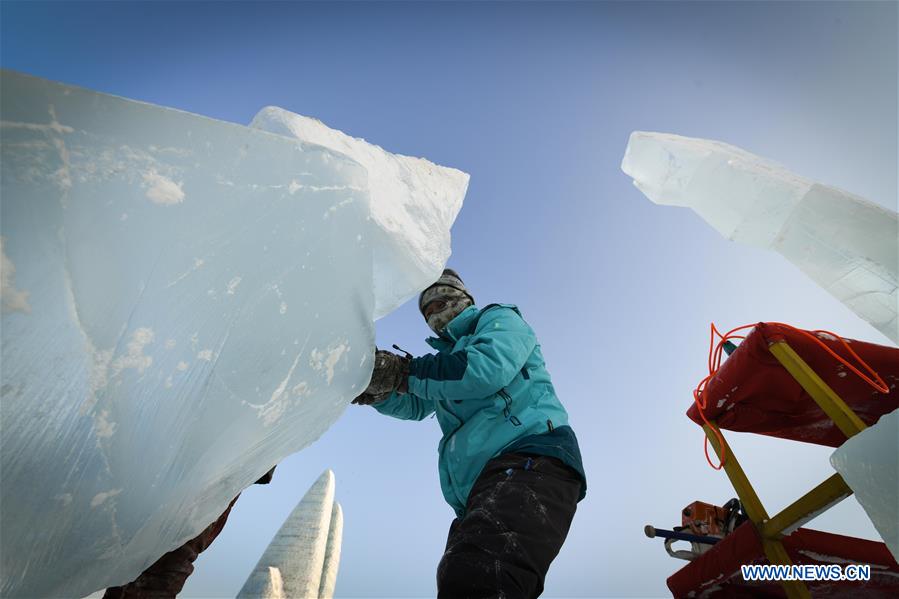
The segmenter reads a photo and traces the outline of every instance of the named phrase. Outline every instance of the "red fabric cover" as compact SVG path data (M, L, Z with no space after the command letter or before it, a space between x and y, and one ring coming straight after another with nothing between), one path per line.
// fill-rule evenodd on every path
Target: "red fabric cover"
M769 323L759 323L723 363L704 391L706 419L715 420L721 429L761 434L793 440L838 447L845 441L845 437L814 401L768 350L769 344L783 340L845 401L866 424L872 425L883 415L899 408L899 349L858 341L850 341L850 347L877 372L892 391L888 394L880 393L859 378L813 341L794 331ZM824 334L817 334L820 340L863 372L838 340ZM686 413L698 425L704 423L695 403Z
M814 598L863 597L874 599L899 597L899 566L883 543L801 528L781 540L794 565L867 564L871 566L871 579L865 582L855 581L834 582L828 581L806 582ZM786 597L782 586L775 582L745 582L742 577L740 565L769 563L765 557L760 540L751 522L745 522L706 553L688 564L667 579L667 584L674 597Z

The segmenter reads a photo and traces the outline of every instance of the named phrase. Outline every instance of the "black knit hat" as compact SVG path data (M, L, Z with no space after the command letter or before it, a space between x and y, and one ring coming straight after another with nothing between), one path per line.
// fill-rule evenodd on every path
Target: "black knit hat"
M419 297L419 309L424 314L422 301L426 292L433 287L438 286L448 286L458 290L465 294L471 301L474 305L474 298L467 289L459 275L453 269L446 268L438 280L423 290Z

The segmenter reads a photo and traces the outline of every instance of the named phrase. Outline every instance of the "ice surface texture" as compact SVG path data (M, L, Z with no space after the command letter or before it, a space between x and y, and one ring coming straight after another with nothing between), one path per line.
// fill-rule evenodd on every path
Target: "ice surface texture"
M894 557L899 561L899 410L883 416L875 425L850 438L831 455L830 462L852 490Z
M370 377L376 305L383 313L436 279L449 252L449 228L462 202L468 176L457 171L376 151L382 164L402 163L405 193L371 203L369 173L346 154L274 134L3 71L2 76L2 183L0 209L2 240L2 408L0 528L2 532L1 596L84 596L100 588L133 580L148 564L195 535L218 517L232 498L280 460L314 441L333 423ZM405 228L381 228L394 203L417 220ZM417 181L427 181L435 200L413 207L423 190ZM389 296L378 296L375 281L391 281ZM423 232L434 233L422 247Z
M690 207L723 236L732 240L778 251L832 295L899 345L899 291L899 227L896 213L839 189L818 183L795 174L777 164L733 146L716 141L638 131L631 134L621 169L634 179L634 183L649 199L658 204Z

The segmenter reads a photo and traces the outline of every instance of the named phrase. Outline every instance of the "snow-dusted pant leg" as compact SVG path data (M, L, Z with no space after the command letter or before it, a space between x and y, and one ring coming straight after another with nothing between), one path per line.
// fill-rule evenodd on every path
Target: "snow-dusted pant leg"
M542 593L546 573L566 538L580 494L581 481L576 472L555 458L517 454L504 454L488 462L473 487L469 496L465 517L455 519L451 526L445 552L437 571L438 597L444 599L506 598L513 599L538 597Z
M121 587L111 587L106 590L103 599L174 599L182 589L187 579L194 570L193 563L201 552L205 550L220 533L224 526L237 497L235 497L221 516L197 536L176 549L167 553L141 573L137 579Z

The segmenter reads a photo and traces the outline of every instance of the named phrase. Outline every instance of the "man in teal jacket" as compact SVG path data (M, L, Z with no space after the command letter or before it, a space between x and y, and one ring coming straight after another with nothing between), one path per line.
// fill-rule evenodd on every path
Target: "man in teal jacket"
M542 591L546 572L565 540L578 501L585 496L586 482L577 440L551 382L535 334L514 305L494 303L479 310L458 274L449 269L419 296L419 308L436 336L426 340L438 353L412 358L377 349L373 375L367 390L352 403L372 406L380 413L406 420L421 420L435 413L443 433L439 446L439 473L443 495L458 516L451 525L445 553L438 567L438 590L440 598L483 597L537 597Z

